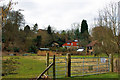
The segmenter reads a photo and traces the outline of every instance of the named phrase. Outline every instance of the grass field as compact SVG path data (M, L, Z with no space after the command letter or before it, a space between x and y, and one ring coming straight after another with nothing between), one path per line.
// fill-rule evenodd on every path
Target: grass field
M118 74L116 73L112 73L110 72L108 73L96 75L91 75L87 76L75 77L78 78L118 78Z
M19 57L18 62L19 62L21 63L17 65L20 67L16 70L16 74L10 74L6 76L1 77L4 78L35 78L42 72L43 72L46 67L45 64L46 57L44 56L11 56L12 57ZM77 77L72 77L71 79L77 78L75 79L80 78L117 78L118 77L117 73L106 73L108 74L93 75L89 76ZM4 56L3 59L10 58L10 56L8 58L8 56Z
M42 57L37 56L39 57L31 56L32 57L28 56L19 56L18 62L20 62L19 66L18 64L19 67L16 71L17 74L12 74L5 76L2 77L4 78L34 78L38 76L45 68L45 59L46 58ZM8 57L4 57L2 58L6 58Z

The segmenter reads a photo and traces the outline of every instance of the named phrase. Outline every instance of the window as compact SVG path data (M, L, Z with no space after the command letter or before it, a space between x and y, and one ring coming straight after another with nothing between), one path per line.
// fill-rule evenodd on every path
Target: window
M73 45L73 43L70 44Z
M88 50L91 50L92 48L92 46L87 47Z
M69 45L71 43L66 43Z
M89 48L91 51L92 47L92 46L90 46Z

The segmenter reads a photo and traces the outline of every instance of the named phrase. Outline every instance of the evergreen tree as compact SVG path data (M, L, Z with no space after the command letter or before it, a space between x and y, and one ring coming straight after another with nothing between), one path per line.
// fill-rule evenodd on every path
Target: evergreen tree
M74 33L75 33L75 39L80 39L80 35L79 28L77 28Z
M33 31L35 34L38 30L38 24L36 23L33 28Z
M27 24L24 28L25 36L27 37L31 35L31 32L29 24L28 26Z
M24 30L27 34L30 30L30 27L31 26L27 25L24 27Z
M50 24L47 29L48 34L52 34L51 28Z
M81 27L81 34L83 34L85 32L89 33L88 32L88 25L86 20L82 20Z
M41 36L37 36L37 38L35 40L37 48L40 48L41 44L42 37Z
M88 25L86 20L82 20L81 27L81 37L80 35L81 41L81 45L85 47L90 41L90 37L89 39L90 36L88 32Z

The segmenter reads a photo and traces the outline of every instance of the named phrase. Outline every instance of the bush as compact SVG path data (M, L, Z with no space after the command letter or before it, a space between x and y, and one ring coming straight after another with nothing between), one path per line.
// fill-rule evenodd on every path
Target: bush
M18 68L17 64L18 64L17 60L13 58L8 59L4 60L3 59L2 66L2 75L6 75L15 73L16 69Z
M33 45L28 49L29 54L30 53L32 52L36 53L37 51L37 47Z
M60 52L66 52L68 50L65 48L61 47L57 50Z
M13 50L15 52L19 52L20 49L16 47L14 47Z
M7 47L9 48L5 48L7 49L5 50L9 52L13 50L12 49L11 47Z

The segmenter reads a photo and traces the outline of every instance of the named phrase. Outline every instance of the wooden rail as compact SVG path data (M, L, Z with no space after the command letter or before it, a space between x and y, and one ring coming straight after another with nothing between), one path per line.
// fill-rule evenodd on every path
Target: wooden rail
M38 76L36 80L42 79L40 78L44 75L42 74L45 74L45 72L47 72L54 64L55 63L51 63L42 73Z

